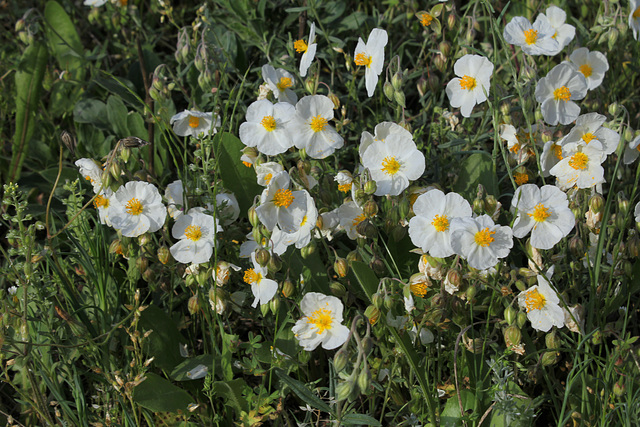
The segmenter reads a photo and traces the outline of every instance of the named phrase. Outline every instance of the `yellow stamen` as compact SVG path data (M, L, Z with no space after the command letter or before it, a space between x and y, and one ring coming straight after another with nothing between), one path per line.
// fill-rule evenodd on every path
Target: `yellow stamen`
M366 219L366 217L364 213L363 213L354 218L354 219L352 222L352 226L355 227L360 223Z
M586 77L590 77L593 71L592 67L587 64L584 64L579 67L579 71Z
M184 233L186 238L191 240L193 241L197 241L201 239L202 235L202 231L200 226L191 225L187 227L186 228Z
M278 189L274 195L273 202L277 207L281 207L288 208L294 200L296 198L292 194L291 190L287 189Z
M477 87L477 83L476 79L467 75L464 75L460 80L460 85L462 89L467 90L473 90Z
M244 161L241 162L245 165L243 166L250 167L253 165L251 163Z
M315 325L318 328L317 333L320 334L326 330L330 330L332 327L333 317L331 311L325 308L320 308L312 313L312 315L308 317L307 323Z
M97 208L108 208L109 206L109 199L101 195L96 196L96 197L94 201L94 206Z
M356 54L354 62L357 64L355 65L370 67L372 60L371 56L370 56L363 52Z
M585 142L587 144L593 140L594 139L596 139L596 137L594 134L590 133L587 133L583 135L582 138Z
M489 231L488 226L480 231L476 232L474 238L475 242L480 246L485 247L487 247L495 240L493 236L495 233L495 231Z
M293 86L293 83L291 78L285 77L281 77L279 82L276 84L277 88L281 91L283 91Z
M311 127L314 132L318 132L321 131L327 126L328 120L324 118L320 115L316 115L318 116L313 117L310 124Z
M350 191L352 186L352 184L350 183L348 184L339 184L338 187L339 191L346 193Z
M424 297L426 295L427 291L427 283L426 281L424 282L419 282L410 284L410 289L411 293L415 295L420 297Z
M570 100L571 96L571 92L569 90L566 86L561 86L561 87L554 90L554 98L556 101L560 100L565 101L565 102Z
M546 303L546 299L543 295L539 293L537 289L533 289L527 293L525 299L526 311L529 312L533 310L539 310L545 307Z
M423 26L424 27L428 27L431 23L433 20L433 16L430 14L425 12L420 15L420 22Z
M125 208L126 212L131 215L140 215L143 211L143 206L141 202L136 198L132 198L126 203Z
M533 218L536 222L542 222L546 221L549 216L551 216L551 214L550 210L541 203L540 203L534 207L534 209L533 213L528 213L528 216Z
M529 181L529 177L527 173L523 173L518 172L514 173L514 180L517 185L520 186L528 182Z
M524 31L525 38L525 42L529 45L535 44L537 42L538 36L538 31L536 30L531 29Z
M509 147L509 151L510 151L515 154L516 153L520 150L520 145L519 143L515 143L510 149Z
M260 273L256 273L253 269L249 269L245 271L243 279L245 283L249 284L258 283L262 279L262 275Z
M190 115L188 121L189 119L189 126L192 128L197 128L200 124L200 119L201 118Z
M581 152L576 152L571 158L568 163L573 169L578 170L582 170L586 169L588 161L588 156L585 154Z
M435 216L431 224L433 225L436 230L436 231L441 232L446 231L449 227L449 223L448 219L446 215L435 215Z
M305 215L302 220L300 224L300 227L304 226L306 224L307 220L307 215Z
M268 132L273 132L276 128L276 121L273 116L267 115L268 116L264 116L260 123Z
M562 152L562 148L561 146L557 144L553 144L553 145L552 149L554 154L558 160L562 160L563 159Z
M635 19L640 19L640 7L639 7L633 12L632 17Z
M271 173L267 173L269 174L265 175L264 180L267 185L269 184L273 176Z
M392 175L396 174L399 170L401 166L401 164L394 158L396 157L388 156L383 159L382 166L384 166L380 169L387 174Z
M294 48L298 54L299 53L306 52L308 48L308 46L306 42L303 40L301 39L294 42Z

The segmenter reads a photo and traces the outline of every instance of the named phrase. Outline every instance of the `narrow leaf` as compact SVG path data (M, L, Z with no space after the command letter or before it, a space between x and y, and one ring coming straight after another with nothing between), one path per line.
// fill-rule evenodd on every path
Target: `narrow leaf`
M274 368L276 374L281 380L285 384L301 399L306 403L317 409L321 410L325 412L332 413L332 411L328 404L311 392L305 384L288 376L281 368Z

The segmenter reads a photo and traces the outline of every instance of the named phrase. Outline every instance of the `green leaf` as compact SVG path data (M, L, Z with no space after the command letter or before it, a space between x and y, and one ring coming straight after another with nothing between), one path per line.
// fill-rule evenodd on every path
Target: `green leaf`
M161 309L153 305L148 307L142 312L139 323L142 332L154 330L144 341L145 352L154 357L154 365L162 369L172 370L173 368L184 360L180 353L180 345L187 342L179 332L173 320Z
M72 21L61 5L55 1L48 1L45 7L44 14L44 20L46 24L45 31L55 57L60 67L65 70L75 73L74 78L81 81L85 73L84 72L84 61L82 57L84 51L80 38Z
M222 398L235 409L238 415L243 412L249 412L249 406L242 392L247 385L243 379L240 378L232 381L217 381L213 383L213 390L215 395Z
M105 72L102 73L107 77L96 77L93 81L114 95L116 95L126 102L130 104L137 109L142 109L144 106L144 102L137 94L134 84L129 80L119 77L117 78Z
M383 426L380 422L374 418L370 416L362 414L346 414L341 420L342 425L357 425L378 426Z
M131 112L127 117L127 126L129 134L126 136L135 136L140 138L147 141L148 135L147 130L145 126L145 122L140 114L136 112Z
M331 414L333 414L333 412L327 403L326 403L314 394L308 388L305 384L288 376L285 371L279 368L273 368L276 374L285 385L286 385L304 402L315 408Z
M196 402L187 392L171 383L171 382L153 373L147 373L146 378L143 382L134 388L133 395L133 400L143 407L155 412L177 412L179 411L186 412L189 404Z
M262 192L262 188L257 183L257 177L253 168L245 166L240 159L242 154L241 151L245 146L239 139L230 133L224 133L215 136L214 143L214 148L217 158L218 169L225 188L233 192L238 201L242 213L246 213L253 203L254 197Z
M292 248L284 254L290 254L289 259L289 266L295 277L302 275L305 282L305 287L308 287L309 291L315 291L327 294L330 294L329 281L326 269L320 257L316 254L314 254L305 259L301 255L300 251L292 247Z
M371 299L372 295L376 293L378 288L379 280L375 273L371 269L369 266L364 263L356 261L351 262L351 268L355 275L358 281L370 302L371 304Z
M440 418L441 426L446 427L456 427L462 425L462 415L460 411L460 406L457 395L455 395L448 399ZM463 409L466 411L474 408L474 403L475 397L473 393L467 390L461 390L460 395L462 402Z
M107 101L107 116L112 129L119 138L123 138L129 135L127 124L127 117L128 111L121 98L111 95Z
M104 102L94 99L84 99L77 103L74 109L74 121L78 123L83 123L92 124L97 126L106 128L108 124L107 117L107 108Z
M22 57L15 76L16 91L15 96L16 109L15 122L15 131L13 139L12 156L7 182L14 182L18 180L28 149L29 142L35 132L35 114L40 98L41 89L48 56L46 47L39 43L33 42L25 51Z
M497 197L499 195L498 186L498 181L497 176L493 168L493 163L490 155L486 153L474 153L468 157L460 164L458 178L454 186L454 190L465 197L468 201L473 201L475 198L478 184L482 184L487 192Z
M193 375L198 371L209 369L213 366L214 355L206 354L187 359L174 368L170 375L173 380L180 381L189 381L199 378L193 378Z

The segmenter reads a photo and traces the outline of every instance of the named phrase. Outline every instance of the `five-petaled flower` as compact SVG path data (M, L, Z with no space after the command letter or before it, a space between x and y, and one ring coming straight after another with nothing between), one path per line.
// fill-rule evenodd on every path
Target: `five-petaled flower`
M300 308L304 316L295 323L292 330L300 345L307 351L311 351L321 344L323 348L329 350L334 349L345 343L349 335L349 328L341 323L343 320L342 312L344 307L341 301L336 297L314 292L308 292L303 298L300 303Z
M354 60L357 65L365 67L365 84L369 98L372 97L378 81L378 77L382 71L384 63L384 49L388 41L388 36L386 31L378 28L374 28L369 35L367 44L359 37L354 56Z
M468 54L459 59L454 65L454 71L457 76L448 83L446 88L446 92L452 107L461 108L461 114L465 117L469 117L475 105L486 101L490 88L490 78L493 72L494 66L487 58L477 55Z

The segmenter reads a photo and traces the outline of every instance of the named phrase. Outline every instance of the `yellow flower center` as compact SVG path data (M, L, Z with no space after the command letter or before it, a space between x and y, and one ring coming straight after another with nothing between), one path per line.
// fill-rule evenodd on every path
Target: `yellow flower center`
M125 208L126 212L131 215L140 215L143 211L143 206L141 202L136 198L132 198L126 203Z
M582 170L586 169L588 161L588 156L581 152L578 152L572 156L568 163L573 169L578 170Z
M562 150L561 146L557 144L553 144L553 145L552 149L554 154L558 160L562 160L563 158L562 154Z
M579 67L579 71L586 77L590 77L593 71L592 67L587 64L584 64Z
M431 23L433 20L433 16L430 14L425 12L420 15L420 22L424 27L428 27Z
M279 82L276 84L277 88L281 91L283 91L293 86L293 83L291 78L285 77L281 77Z
M480 246L485 247L487 247L495 240L493 236L495 233L495 231L489 231L488 227L485 228L475 233L474 239L476 243Z
M276 121L273 116L267 115L269 116L264 116L260 123L268 132L273 132L276 128Z
M252 165L252 164L246 161L242 161L243 165L246 167L251 167Z
M109 206L109 199L101 195L97 195L94 201L94 204L96 208L108 208Z
M364 212L353 219L352 224L353 227L355 227L360 223L366 219Z
M349 192L352 186L352 184L350 183L348 184L339 184L338 187L339 191L346 193Z
M262 279L262 275L260 273L256 273L253 269L249 269L245 271L243 279L245 283L250 284L257 283Z
M561 86L561 87L554 90L554 98L556 101L560 100L565 101L565 102L570 100L571 94L570 90L565 86Z
M538 31L536 30L530 29L524 31L525 41L528 45L530 45L535 44L538 38Z
M294 48L298 53L305 52L307 51L308 47L307 43L303 40L301 39L294 42Z
M269 184L273 176L271 173L267 173L269 174L265 175L264 180L267 185Z
M202 235L202 231L200 226L191 225L187 227L186 228L184 233L185 237L193 241L197 241L201 239Z
M441 232L446 231L449 227L449 223L448 219L446 215L435 215L435 216L431 224L433 225L436 230L436 231Z
M462 89L467 90L473 90L477 87L477 83L476 79L467 75L464 75L460 80L460 85Z
M427 283L425 282L416 282L418 283L414 283L410 284L410 289L411 293L415 295L420 297L424 297L426 295L427 291Z
M288 208L294 200L294 197L290 189L278 189L274 195L273 202L277 207L281 207Z
M87 180L91 182L92 183L95 181L88 175L84 178Z
M313 117L310 124L311 127L314 132L318 132L321 131L327 126L328 120L324 118L320 115L316 115L318 116Z
M539 293L537 289L535 289L528 292L525 299L526 311L529 312L533 310L539 310L545 307L546 303L546 299L543 295Z
M402 165L394 158L396 157L388 156L383 159L382 166L381 170L389 175L393 175L397 173Z
M582 138L585 142L587 144L593 140L594 139L596 139L596 137L594 134L590 133L587 133L583 135Z
M528 174L527 173L523 173L518 172L514 173L514 180L517 185L520 186L528 182L529 180Z
M326 330L330 330L332 327L333 316L331 311L324 308L320 308L312 313L312 315L308 317L307 323L315 325L317 329L317 333L320 334Z
M370 56L363 52L356 54L355 58L354 62L355 61L356 65L365 66L370 67L372 60L371 56Z
M201 118L190 115L188 121L189 119L189 126L192 128L197 128L200 124L200 119Z
M222 267L217 265L216 270L216 276L221 283L226 284L229 278L230 272L229 273L229 268L222 269Z
M540 203L534 207L534 209L533 213L528 213L528 216L532 217L536 222L544 222L551 214L550 210L543 205L545 204Z
M639 19L640 17L640 7L639 7L633 12L632 17L635 19Z
M516 143L508 150L515 154L516 153L520 150L520 144L518 143Z

